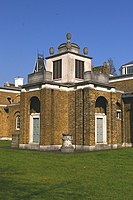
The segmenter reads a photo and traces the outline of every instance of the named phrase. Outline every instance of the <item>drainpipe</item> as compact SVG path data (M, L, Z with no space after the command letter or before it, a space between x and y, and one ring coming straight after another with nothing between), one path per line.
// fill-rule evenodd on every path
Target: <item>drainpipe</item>
M83 137L82 145L84 145L84 88L82 91L82 105L83 103L82 107L83 111L82 112L82 139Z
M110 118L111 122L111 126L110 124L111 128L111 139L110 137L111 143L111 149L112 147L112 128L113 130L112 125L112 114L113 116L112 107L112 92L111 95L111 120Z
M74 132L75 136L75 151L76 149L76 89L75 92L75 134Z

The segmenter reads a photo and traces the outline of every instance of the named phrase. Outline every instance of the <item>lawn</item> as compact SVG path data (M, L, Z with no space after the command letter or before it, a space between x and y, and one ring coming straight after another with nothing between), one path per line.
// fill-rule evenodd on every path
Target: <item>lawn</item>
M0 140L0 147L10 147L11 145L11 141L4 140Z
M82 153L69 154L65 154L49 152L42 152L22 150L15 150L1 147L0 150L0 199L3 200L50 200L72 200L70 199L79 200L84 200L88 199L95 200L95 199L102 200L107 199L111 200L124 199L124 200L133 199L133 148L127 149Z

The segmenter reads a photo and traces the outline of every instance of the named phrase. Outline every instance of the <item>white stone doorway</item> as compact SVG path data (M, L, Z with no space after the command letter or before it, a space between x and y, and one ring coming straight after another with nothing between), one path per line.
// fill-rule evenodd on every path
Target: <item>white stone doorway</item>
M38 113L32 113L30 116L30 143L35 143L39 144L40 142L40 114Z
M98 144L106 144L107 142L107 135L106 120L106 115L103 113L95 113L95 143Z

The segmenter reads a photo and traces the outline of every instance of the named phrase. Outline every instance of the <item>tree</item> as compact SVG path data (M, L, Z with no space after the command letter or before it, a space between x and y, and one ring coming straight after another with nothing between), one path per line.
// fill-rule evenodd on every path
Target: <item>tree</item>
M110 70L110 74L116 76L117 75L115 66L114 65L113 60L114 59L110 58L108 60Z

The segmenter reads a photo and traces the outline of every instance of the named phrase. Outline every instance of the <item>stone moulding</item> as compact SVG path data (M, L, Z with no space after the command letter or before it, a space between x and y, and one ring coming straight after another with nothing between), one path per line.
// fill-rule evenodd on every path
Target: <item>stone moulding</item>
M4 140L9 141L7 140L12 141L12 137L1 137L0 140Z
M36 150L45 151L53 151L56 150L54 151L60 150L61 146L62 145L47 145L43 146L45 145L33 144L19 144L19 148L22 149L28 149L32 150L32 149Z
M70 153L78 151L85 151L83 152L89 151L87 152L91 151L104 150L111 149L109 150L114 149L120 148L119 147L117 144L99 144L90 146L84 145L71 145L66 147L66 141L67 143L68 141L67 146L69 142L70 145L70 140L65 141L65 146L64 144L62 145L41 145L33 143L29 144L19 144L19 148L22 149L36 150L43 151L59 151L63 153ZM119 146L121 147L132 147L132 144L124 144L122 145Z

